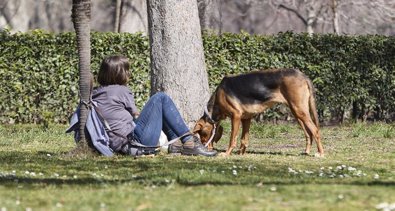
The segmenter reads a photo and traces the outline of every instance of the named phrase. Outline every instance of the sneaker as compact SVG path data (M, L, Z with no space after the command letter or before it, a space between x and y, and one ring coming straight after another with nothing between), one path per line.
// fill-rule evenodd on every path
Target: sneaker
M193 136L183 144L182 154L185 155L199 155L211 157L211 156L215 156L217 153L217 151L213 150L214 151L209 151L201 142L199 138L195 136Z
M177 141L172 144L168 146L168 153L171 154L180 154L182 152L183 146L182 142L179 140Z

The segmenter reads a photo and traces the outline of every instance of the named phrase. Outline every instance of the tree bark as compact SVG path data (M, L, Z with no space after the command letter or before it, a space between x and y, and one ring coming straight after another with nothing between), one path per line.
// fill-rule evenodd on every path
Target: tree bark
M337 7L338 3L337 1L339 0L332 0L332 5L333 19L333 23L334 33L336 34L340 34L340 31L338 19L338 9Z
M187 124L192 127L195 121L201 117L209 97L208 79L205 64L203 47L198 13L197 0L186 0L182 1L176 0L147 0L148 19L150 40L151 51L150 55L151 59L151 95L161 90L171 96Z
M198 11L200 23L201 29L202 31L205 30L209 29L210 27L208 13L209 5L211 0L198 0Z
M121 13L122 9L121 11L122 5L122 0L116 0L115 13L114 31L115 32L120 32L121 20L121 15L122 15Z
M76 33L79 61L78 66L80 79L79 77L80 100L82 104L80 110L80 142L79 146L87 147L88 145L87 137L85 131L85 127L88 113L88 109L85 103L88 103L90 97L91 83L90 60L91 56L90 47L90 20L91 0L73 0L72 13L72 19Z

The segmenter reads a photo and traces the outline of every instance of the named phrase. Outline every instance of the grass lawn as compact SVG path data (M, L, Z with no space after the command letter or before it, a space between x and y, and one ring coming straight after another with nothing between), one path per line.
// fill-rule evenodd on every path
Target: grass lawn
M368 124L356 124L327 127L323 127L321 133L326 154L325 159L300 155L305 146L303 134L299 127L293 124L278 125L258 124L254 122L251 131L251 142L246 155L242 156L235 154L230 157L219 157L211 158L199 157L171 156L163 153L153 158L137 158L119 156L108 158L99 156L95 157L68 157L64 155L76 146L72 136L64 133L66 125L54 125L45 130L36 125L24 125L0 126L0 210L183 210L367 210L395 210L395 129L393 125L380 123ZM225 123L225 135L216 147L223 152L228 144L229 123ZM313 154L317 151L314 143Z

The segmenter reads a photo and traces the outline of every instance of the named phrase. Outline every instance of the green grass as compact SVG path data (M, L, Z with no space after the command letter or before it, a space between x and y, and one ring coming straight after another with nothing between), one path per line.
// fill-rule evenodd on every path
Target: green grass
M199 157L171 156L163 153L153 158L137 158L118 156L112 158L100 157L66 157L66 153L72 150L75 146L72 136L64 133L67 126L55 125L46 130L37 125L26 125L0 126L0 210L186 210L377 210L377 206L385 202L391 204L395 203L395 131L392 125L379 123L371 124L355 124L339 126L323 127L321 131L326 157L320 158L300 155L305 146L303 134L299 127L293 124L278 125L258 124L254 122L251 130L251 141L246 155L242 156L235 154L228 158L220 157L211 158ZM225 122L224 136L216 147L222 152L228 144L229 123ZM313 154L317 151L314 144Z

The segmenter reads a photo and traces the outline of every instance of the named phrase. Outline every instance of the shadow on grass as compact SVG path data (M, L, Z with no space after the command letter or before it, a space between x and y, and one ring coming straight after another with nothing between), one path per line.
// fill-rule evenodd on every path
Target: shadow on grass
M247 150L245 153L245 155L251 154L258 155L272 155L289 156L307 156L307 155L302 153L298 154L286 153L282 152L264 151L251 150ZM214 148L217 152L222 153L226 152L226 150L225 150ZM239 150L233 150L232 155L239 155Z
M54 185L58 186L69 185L83 186L120 185L127 183L132 183L145 186L149 185L164 186L169 185L169 180L183 186L189 186L212 185L216 186L231 185L241 185L254 186L258 184L285 185L310 184L370 185L375 186L395 186L395 181L379 181L354 179L347 181L342 181L326 178L313 178L309 177L299 178L290 176L286 165L279 164L269 165L261 160L242 159L238 157L230 159L222 159L199 157L175 157L163 155L153 158L143 158L135 159L124 156L117 156L110 158L99 156L91 158L64 158L61 153L46 152L42 151L38 152L0 151L0 159L3 164L0 168L0 185L15 188L21 185L31 188L39 188L48 185ZM283 155L283 153L263 152L256 152L252 151L249 153ZM244 167L237 168L238 176L236 177L232 172L235 165ZM257 166L256 170L251 171L246 166ZM42 176L38 176L38 172L43 172ZM34 176L30 172L35 172ZM16 170L15 174L11 173Z
M35 178L13 177L0 178L0 185L7 187L17 187L21 185L25 188L28 186L28 188L42 188L42 186L52 185L59 186L88 186L117 185L121 185L127 183L134 183L138 185L148 186L152 185L159 186L167 186L170 184L168 182L156 181L151 178L140 177L131 179L119 179L115 180L111 179L82 178L74 179L50 178ZM240 185L251 186L255 186L259 183L261 185L300 185L304 184L308 185L312 183L307 181L291 181L287 180L279 181L281 180L266 182L257 182L252 184L247 182L236 183L229 181L188 181L184 179L177 179L175 182L180 185L185 186L201 186L208 185L219 186ZM354 182L340 184L334 181L332 182L327 182L313 183L315 185L346 185L369 186L386 186L388 187L395 186L395 181L378 181L364 182L352 181Z

